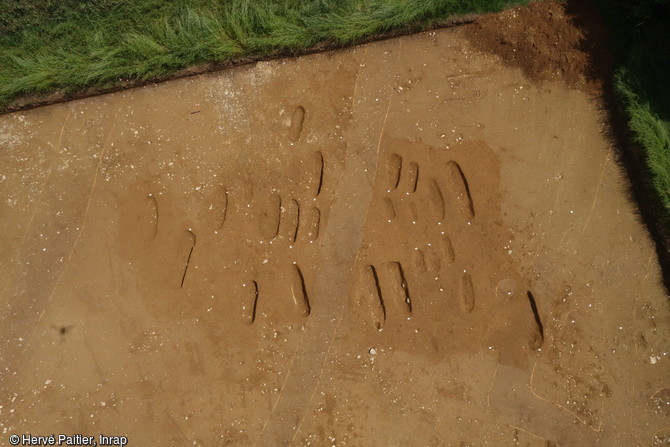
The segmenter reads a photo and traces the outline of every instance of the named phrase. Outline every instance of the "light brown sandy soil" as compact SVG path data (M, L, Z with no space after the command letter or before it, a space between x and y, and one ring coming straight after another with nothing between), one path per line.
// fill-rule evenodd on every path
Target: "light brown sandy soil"
M670 435L670 314L653 245L628 198L628 183L616 162L596 90L565 78L529 80L528 74L493 53L481 27L438 31L297 59L263 63L159 85L0 117L0 319L0 425L3 444L11 433L127 435L131 446L665 446ZM524 12L512 11L495 18L502 30Z

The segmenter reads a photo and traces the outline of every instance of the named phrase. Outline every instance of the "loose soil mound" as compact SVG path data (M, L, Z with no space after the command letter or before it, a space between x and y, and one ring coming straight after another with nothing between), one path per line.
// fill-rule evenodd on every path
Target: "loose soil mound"
M587 5L576 6L572 4L553 2L534 2L525 8L510 9L500 14L492 14L483 16L474 24L466 28L472 43L477 48L500 56L505 64L520 68L527 77L535 81L563 81L572 87L597 89L603 86L603 77L611 67L610 57L602 46L604 30L595 12ZM589 20L589 28L582 26L581 20ZM594 47L593 40L600 42L599 48ZM597 36L592 36L593 32L587 30L595 30Z

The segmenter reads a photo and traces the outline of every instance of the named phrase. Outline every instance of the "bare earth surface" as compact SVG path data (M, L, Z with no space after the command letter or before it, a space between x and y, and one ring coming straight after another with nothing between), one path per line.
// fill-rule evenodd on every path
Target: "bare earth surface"
M0 117L0 437L3 446L11 433L127 435L131 446L653 446L670 444L670 311L653 245L628 196L628 181L615 161L597 85L585 78L586 64L577 51L580 35L556 4L487 17L475 25L379 42L338 52L264 63ZM526 13L537 26L530 42L517 40L527 27L511 26ZM564 48L551 42L564 33ZM517 50L528 55L515 63ZM494 30L509 36L502 43Z

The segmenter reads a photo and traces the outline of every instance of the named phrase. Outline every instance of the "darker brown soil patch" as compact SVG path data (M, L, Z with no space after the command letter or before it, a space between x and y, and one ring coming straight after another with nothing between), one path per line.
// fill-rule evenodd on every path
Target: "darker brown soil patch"
M520 68L527 77L534 81L562 80L572 87L594 91L602 86L602 71L604 59L610 59L605 55L595 53L590 32L579 26L580 18L590 11L581 11L585 8L580 6L579 11L569 4L549 1L545 2L534 2L527 6L508 10L500 14L482 16L477 22L467 27L466 33L475 47L481 50L498 55L507 65Z

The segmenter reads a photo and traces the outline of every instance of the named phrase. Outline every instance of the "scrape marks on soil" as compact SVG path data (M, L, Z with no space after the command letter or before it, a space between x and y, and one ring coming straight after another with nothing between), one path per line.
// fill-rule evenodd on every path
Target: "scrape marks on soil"
M412 252L411 258L412 260L412 265L415 271L420 273L424 273L428 272L428 266L426 261L426 257L422 249L416 247Z
M445 260L447 264L452 264L455 260L455 253L451 241L450 237L446 234L440 234L439 240L439 244L441 256L443 260Z
M282 206L282 210L279 231L280 235L286 238L290 243L294 243L298 235L299 224L300 220L300 208L298 202L294 199L290 199Z
M396 153L392 153L387 159L384 166L384 177L383 186L389 193L396 190L408 194L416 192L419 180L419 165L416 161L405 162L402 156Z
M291 293L292 299L298 314L305 317L310 314L311 310L303 276L301 271L297 264L293 264L290 268L289 277Z
M324 170L324 162L323 155L319 150L311 154L308 159L306 168L307 180L307 188L313 197L318 197L320 194L323 186Z
M233 292L234 298L240 302L242 321L249 325L255 322L258 318L260 309L265 322L271 322L278 318L288 321L296 317L306 317L310 315L311 309L307 285L301 268L295 263L290 263L267 269L261 273L262 269L252 269L252 275L255 279L237 285Z
M148 223L148 232L147 240L153 240L156 238L158 230L158 222L159 216L158 203L155 197L152 193L148 193L147 199L148 205L146 211L146 216L145 218Z
M460 283L459 296L459 306L462 312L466 313L470 313L474 310L475 306L475 297L474 288L471 275L465 271L461 277Z
M289 141L293 143L298 141L302 133L305 116L305 109L301 106L295 107L291 116L289 131Z
M235 295L238 297L241 303L242 315L242 319L245 324L251 325L255 320L259 293L257 281L252 280L240 285L237 290Z
M533 334L529 343L529 347L534 350L537 350L541 348L544 342L544 327L540 316L535 298L532 292L528 291L527 295L530 307L532 312L535 325L534 329Z
M267 240L273 239L278 235L281 217L281 199L279 195L275 193L271 193L265 198L259 221L259 228L261 237Z
M127 255L143 300L159 314L171 316L196 314L204 304L214 309L207 297L229 301L224 305L239 314L242 305L242 322L251 323L261 320L265 324L282 323L313 312L306 279L311 277L324 221L322 210L332 206L333 195L324 191L325 162L322 151L306 149L302 145L290 153L286 165L290 168L287 175L266 176L254 174L268 160L242 160L241 164L248 172L233 163L213 167L214 175L203 177L196 187L184 187L176 182L159 188L152 183L142 182L118 200L123 229L138 239ZM228 285L247 278L246 288L237 287L233 293L228 293ZM154 295L161 298L145 298Z
M124 196L119 199L120 208L119 217L121 229L126 235L126 243L123 247L123 252L127 251L129 256L139 247L147 248L158 236L159 212L159 205L156 196L151 192L146 191L147 187L143 185L135 189L130 191Z
M360 271L354 289L354 308L356 312L363 316L364 320L370 323L377 329L381 329L386 319L386 310L382 296L377 272L374 266L370 265L365 265Z
M217 188L210 209L211 213L213 217L213 226L215 230L221 230L225 223L227 215L229 202L228 191L222 186Z
M441 266L440 258L439 254L435 248L431 246L428 246L425 251L425 256L427 271L435 274L439 273Z
M431 211L437 221L442 221L445 217L445 206L444 199L441 188L435 179L432 178L428 180L428 196L430 203Z
M391 222L395 219L397 215L393 201L390 197L384 197L380 200L382 200L382 216L385 221Z
M459 211L468 222L474 218L474 209L472 199L467 181L459 164L452 160L447 163L446 171L449 188L449 190Z
M512 304L499 303L494 280L501 274L517 278L513 263L502 249L511 237L499 225L499 212L493 196L485 202L492 205L479 211L477 219L471 189L480 182L495 183L498 172L490 169L496 164L483 165L477 170L470 169L476 164L474 153L495 157L487 147L476 144L477 151L464 145L461 151L447 151L406 140L390 139L382 146L378 175L373 186L374 194L363 251L358 268L360 277L354 289L354 309L367 326L383 330L383 334L402 333L415 325L418 330L431 330L444 346L437 349L459 349L450 340L456 330L473 335L467 341L459 338L460 345L483 346L498 343L499 330L511 332L509 346L528 345L529 341L525 332L528 320L528 299ZM531 336L530 344L535 347L543 337ZM500 305L505 309L506 322L498 316ZM490 321L495 321L502 329L492 329ZM472 171L471 177L466 179L465 166Z
M387 191L391 191L396 189L399 184L402 170L403 162L402 157L399 155L394 153L389 156L386 162L385 169L386 169L385 176L385 184Z
M353 291L353 308L363 321L378 330L382 329L388 318L405 319L412 315L412 302L409 286L401 263L394 261L382 263L376 266L372 265L366 265L359 269L358 278Z
M410 162L407 167L403 176L403 183L402 190L407 193L412 193L416 192L418 184L419 178L419 165L415 162Z
M187 253L183 266L183 273L181 274L179 286L180 288L183 287L190 264L192 255L196 244L196 235L189 229L183 232L179 238L177 253L179 254L183 253Z
M303 229L300 230L303 235L310 241L316 241L319 235L320 228L321 222L321 215L320 210L316 207L310 207L305 211L304 216L301 220L303 224Z
M383 280L384 288L388 290L389 302L401 309L403 314L410 315L412 311L412 305L409 291L403 268L399 262L389 262L384 265Z

